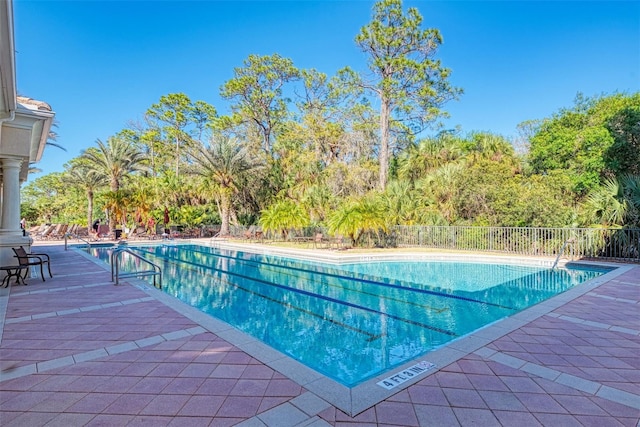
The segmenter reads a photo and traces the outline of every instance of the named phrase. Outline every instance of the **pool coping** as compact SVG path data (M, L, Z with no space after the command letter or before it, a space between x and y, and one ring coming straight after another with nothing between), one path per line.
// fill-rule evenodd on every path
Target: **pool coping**
M434 350L410 360L394 368L367 380L353 387L344 386L229 324L202 312L150 285L141 279L129 278L127 282L235 346L262 363L279 372L308 390L351 416L356 415L435 373L442 368L484 348L488 344L600 286L635 267L631 265L578 260L570 262L589 266L613 268L613 270L506 318L498 320L471 333L455 339ZM401 260L411 259L415 260L485 262L541 266L551 267L555 260L547 258L515 257L508 256L459 253L436 253L352 254L327 254L328 256L315 256L317 252L307 251L303 253L287 248L262 248L255 245L249 245L217 242L219 247L267 255L283 255L308 260L322 260L336 263ZM423 361L436 366L403 381L391 389L384 388L377 383L406 370ZM85 252L71 246L78 253L110 272L109 265ZM204 245L203 241L183 241L189 243ZM558 265L567 264L566 259Z

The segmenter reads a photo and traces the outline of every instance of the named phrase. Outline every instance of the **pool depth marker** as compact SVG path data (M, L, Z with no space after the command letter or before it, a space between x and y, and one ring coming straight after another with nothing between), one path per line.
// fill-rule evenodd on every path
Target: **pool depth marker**
M422 361L414 365L397 373L378 382L376 384L388 390L390 390L403 383L412 379L417 376L425 373L436 366L433 363Z

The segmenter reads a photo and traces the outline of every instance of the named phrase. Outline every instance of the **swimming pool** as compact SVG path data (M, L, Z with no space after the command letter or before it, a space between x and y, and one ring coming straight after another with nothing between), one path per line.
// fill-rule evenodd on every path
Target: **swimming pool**
M163 291L202 311L226 322L344 385L351 387L500 319L504 318L608 271L604 269L578 268L551 269L543 267L435 261L399 261L334 264L191 245L128 247L163 268ZM89 252L108 263L110 248L91 248ZM135 268L136 260L125 257L126 268Z

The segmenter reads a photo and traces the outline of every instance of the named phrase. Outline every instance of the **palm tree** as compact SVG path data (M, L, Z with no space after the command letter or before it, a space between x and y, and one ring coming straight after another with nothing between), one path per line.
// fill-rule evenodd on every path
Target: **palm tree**
M409 180L413 183L425 175L446 164L462 160L464 155L463 148L463 141L454 136L445 134L434 138L430 138L422 140L418 143L409 147L406 152L400 160L400 164L399 173L401 177Z
M593 221L604 227L609 227L640 226L640 176L634 175L626 175L618 178L613 178L606 180L602 186L598 188L589 195L586 201L585 206L587 213Z
M221 222L220 235L229 234L229 228L232 196L238 191L238 186L241 179L246 173L262 167L261 163L255 158L251 156L250 152L234 138L224 137L213 137L208 145L196 144L190 151L190 157L193 161L191 172L202 177L216 188L218 197Z
M96 190L104 186L107 182L104 176L91 169L78 158L72 160L68 169L62 178L64 182L82 189L86 192L87 198L87 232L90 233L93 220L94 194Z
M310 222L309 214L300 204L290 200L283 200L270 206L262 212L259 222L260 226L266 231L280 231L286 241L289 229L302 228L308 226Z
M66 152L67 150L65 147L57 143L58 133L53 129L58 127L58 121L54 119L53 121L44 146L52 146L62 150ZM28 172L29 174L40 173L42 172L42 169L36 167L34 162L29 163Z
M348 236L352 241L354 246L357 246L361 237L368 231L377 231L381 230L386 232L388 228L387 213L385 210L384 202L374 194L372 195L346 203L333 212L328 221L328 227L331 234L339 234Z
M57 143L58 136L58 133L53 129L58 127L59 123L56 119L54 119L50 128L45 145L48 146L52 146L60 149L66 152L66 148L61 145Z
M148 223L151 216L151 211L154 205L160 206L160 202L154 193L153 178L146 177L134 181L131 190L131 203L135 210L136 227L137 226Z
M381 194L381 201L384 203L387 214L387 220L390 225L399 225L401 224L410 225L416 221L414 215L418 209L417 202L418 198L414 193L408 181L399 181L390 181L384 193Z
M459 186L459 178L465 169L465 164L458 162L453 163L447 163L420 179L416 184L417 194L423 206L427 208L425 212L428 218L433 219L437 219L437 223L441 224L443 218L450 225L456 218L456 212L455 199ZM438 212L440 214L433 216L434 212Z
M111 212L110 219L110 223L121 225L125 225L127 221L127 215L129 208L131 205L131 193L125 190L119 190L117 191L110 191L105 194L105 207Z
M114 193L119 191L123 182L131 173L146 170L146 156L135 144L121 136L111 137L105 143L98 139L96 142L97 147L91 147L83 151L81 156L86 162L90 170L107 180L109 184L110 191ZM111 215L109 224L111 229L115 228L115 216Z

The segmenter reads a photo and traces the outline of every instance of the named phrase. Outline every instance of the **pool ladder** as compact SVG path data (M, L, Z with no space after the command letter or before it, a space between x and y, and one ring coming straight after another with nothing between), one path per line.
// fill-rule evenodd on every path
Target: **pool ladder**
M119 278L138 277L144 277L153 276L153 283L155 287L162 289L162 272L159 266L127 248L116 248L111 254L111 280L115 282L115 285L119 285ZM148 270L120 273L118 261L122 253L127 253L137 259L151 266L152 268ZM158 281L156 284L156 275L158 277Z

